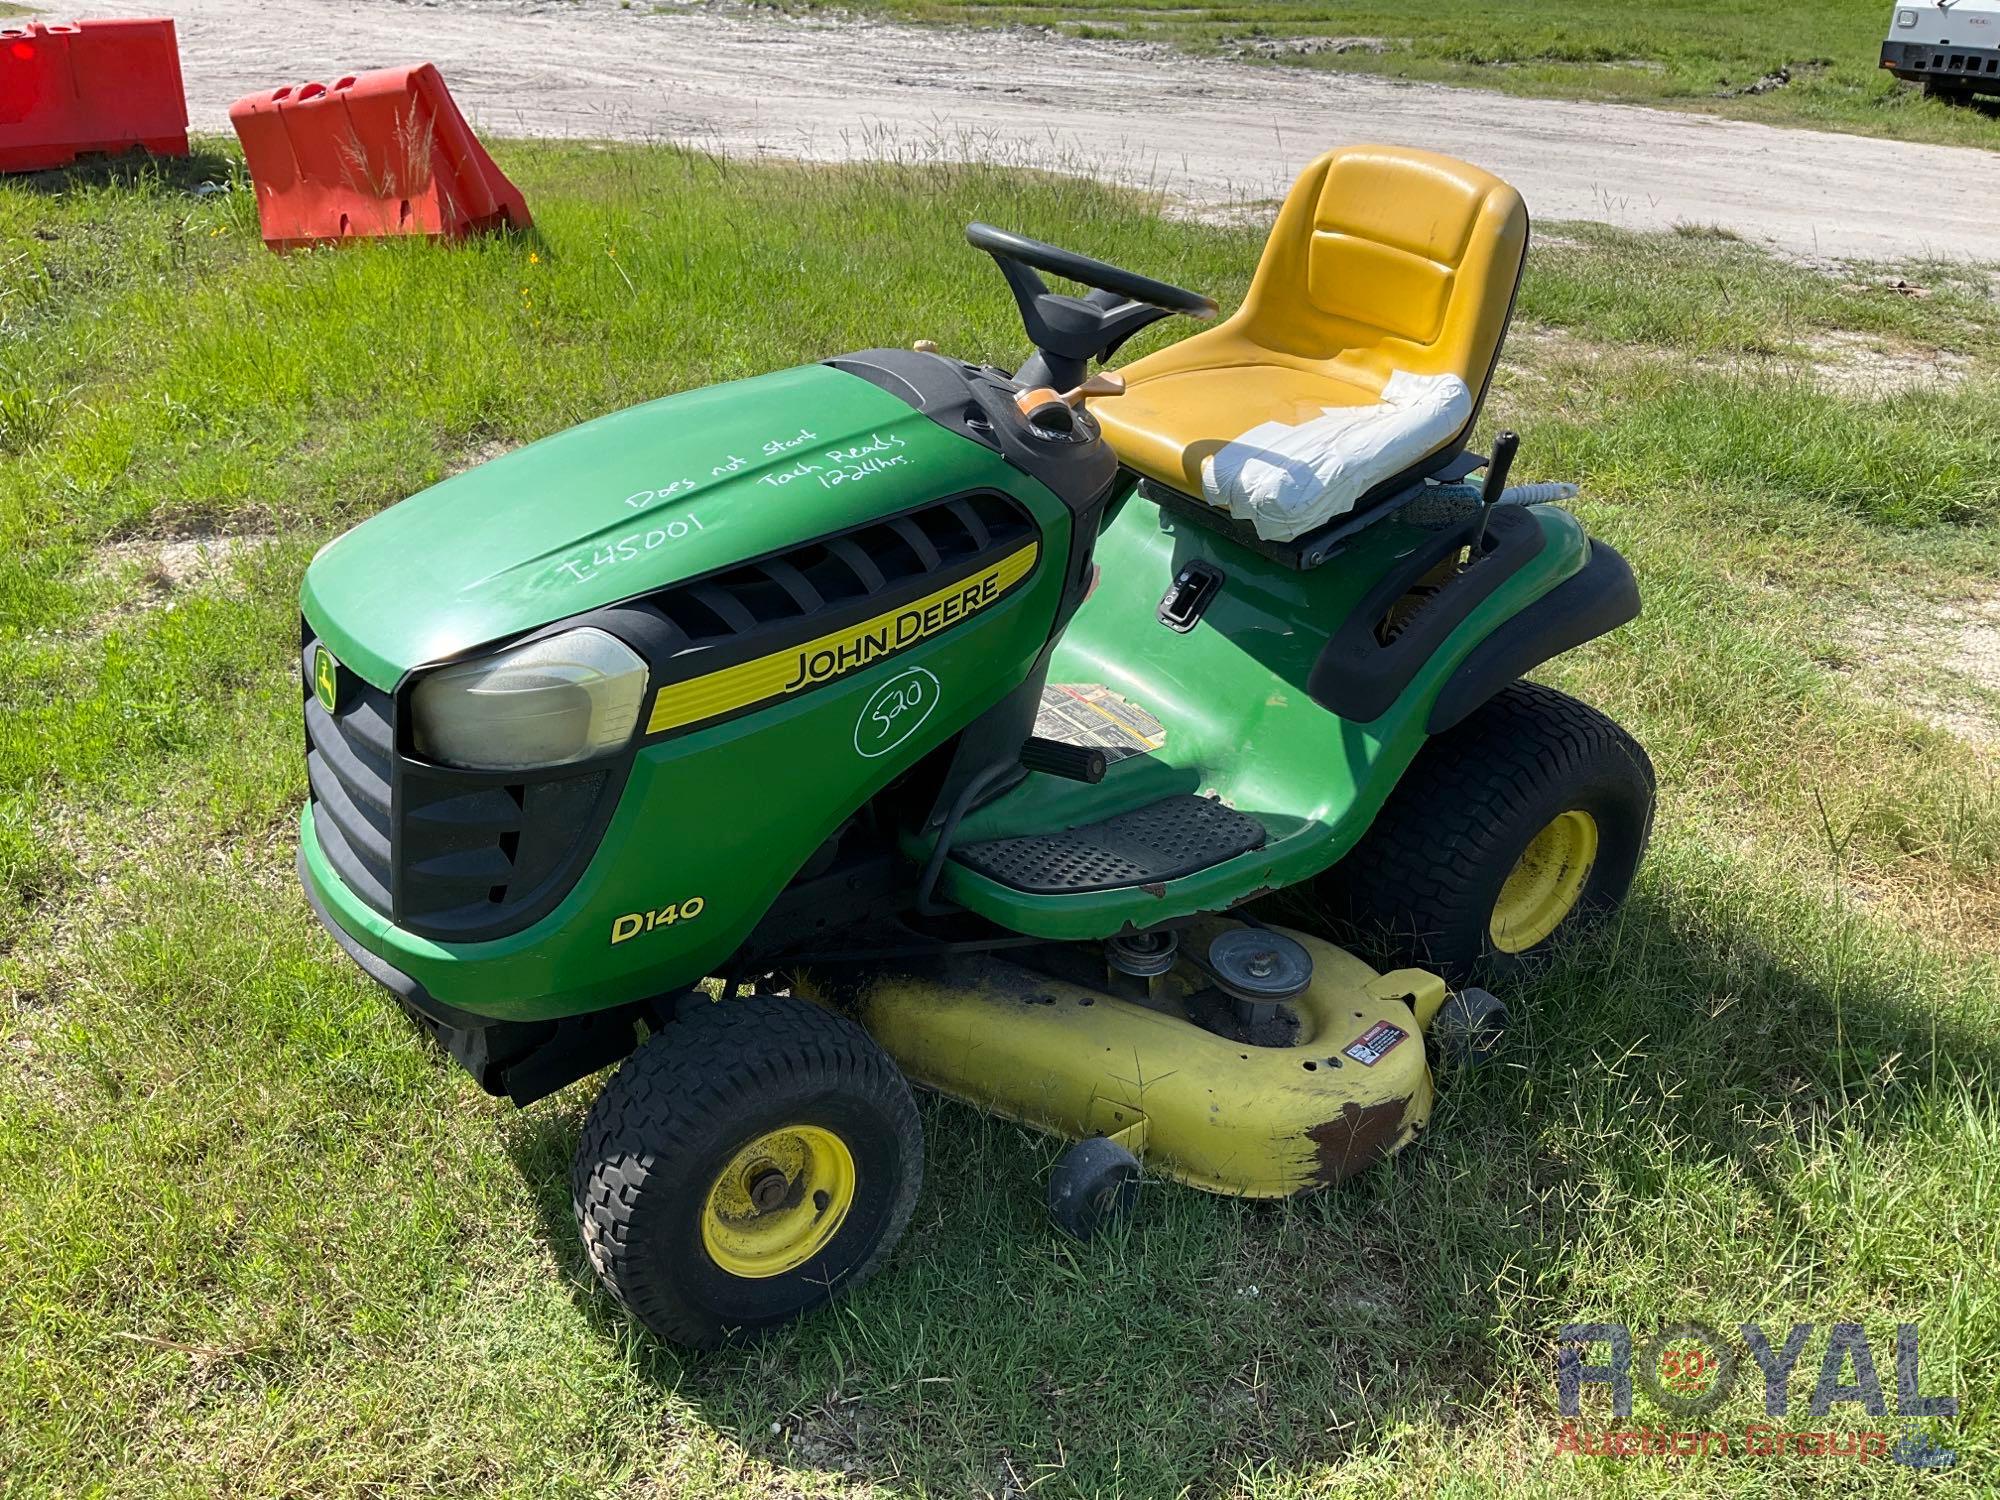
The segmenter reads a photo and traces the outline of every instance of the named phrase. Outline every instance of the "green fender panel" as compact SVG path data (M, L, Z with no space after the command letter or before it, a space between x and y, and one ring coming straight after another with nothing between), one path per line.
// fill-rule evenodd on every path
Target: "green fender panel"
M1332 865L1356 843L1423 743L1431 704L1453 671L1493 629L1580 570L1588 555L1588 538L1571 515L1548 505L1530 511L1545 535L1540 551L1465 618L1385 714L1364 724L1340 718L1313 700L1304 687L1328 634L1412 544L1411 528L1386 522L1362 531L1340 556L1311 571L1290 570L1134 495L1122 502L1097 544L1100 584L1075 615L1054 655L1051 683L1099 683L1149 710L1167 729L1162 749L1117 761L1096 787L1039 774L964 820L957 843L1059 830L1098 821L1176 794L1212 795L1265 824L1265 846L1183 878L1140 887L1067 895L1026 895L950 862L940 888L948 898L1011 929L1060 940L1093 939L1235 904L1265 891L1297 883ZM1198 557L1221 569L1228 582L1192 631L1180 635L1157 621L1158 602L1180 568Z

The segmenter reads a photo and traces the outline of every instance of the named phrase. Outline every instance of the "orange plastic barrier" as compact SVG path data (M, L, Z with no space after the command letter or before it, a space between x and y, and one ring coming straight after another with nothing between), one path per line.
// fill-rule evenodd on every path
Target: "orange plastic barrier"
M531 222L524 198L487 155L456 106L434 64L344 76L330 86L314 83L257 94L235 102L228 114L243 146L256 197L263 240L273 251L358 237L410 234L452 238L505 225L521 229Z
M0 24L0 172L31 171L65 166L81 155L122 152L141 146L157 155L185 156L188 152L186 107L173 21L166 19L111 19L47 25L33 22Z

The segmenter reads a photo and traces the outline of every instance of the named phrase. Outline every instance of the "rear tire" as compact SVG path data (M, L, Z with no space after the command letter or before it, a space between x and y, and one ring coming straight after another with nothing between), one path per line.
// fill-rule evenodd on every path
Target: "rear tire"
M1429 967L1455 985L1504 979L1615 911L1628 893L1650 833L1655 791L1652 763L1635 740L1606 715L1548 687L1517 681L1424 747L1356 849L1317 883L1313 894L1356 927L1389 963Z
M592 1109L578 1146L572 1180L574 1205L587 1256L607 1291L662 1339L705 1348L794 1319L865 1279L882 1263L905 1229L920 1190L923 1149L921 1125L908 1086L891 1060L857 1024L801 1000L772 996L705 1003L697 996L685 1003L682 1017L650 1037L609 1082Z

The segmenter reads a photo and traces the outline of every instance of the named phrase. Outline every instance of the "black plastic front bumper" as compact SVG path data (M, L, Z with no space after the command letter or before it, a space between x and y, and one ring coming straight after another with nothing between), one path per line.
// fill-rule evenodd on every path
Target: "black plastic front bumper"
M1948 85L1976 87L2000 92L2000 48L1948 46L1888 41L1883 44L1880 66L1905 79Z
M489 1093L525 1106L630 1054L636 1041L635 1023L643 1018L658 1026L666 1019L657 1006L642 1004L554 1020L520 1022L496 1020L461 1011L432 997L419 982L360 945L332 917L313 886L302 848L295 861L300 883L317 919L363 973L390 992L411 1020Z

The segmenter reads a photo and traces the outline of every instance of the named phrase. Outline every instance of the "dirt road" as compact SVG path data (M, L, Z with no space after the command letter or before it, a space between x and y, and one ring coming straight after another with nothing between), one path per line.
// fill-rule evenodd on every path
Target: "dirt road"
M1380 139L1464 155L1517 183L1540 218L1586 218L1651 230L1683 223L1720 225L1805 257L2000 259L2000 153L1809 132L1624 106L1533 100L1326 72L1190 59L1159 44L1081 42L1014 32L926 30L848 21L804 21L695 8L665 15L607 0L168 0L157 9L178 18L189 103L196 128L225 131L227 103L252 90L422 59L435 60L475 122L486 132L696 141L738 154L773 153L820 159L891 155L988 158L1088 171L1104 178L1163 187L1196 206L1276 196L1306 159L1329 145ZM130 10L117 3L82 7L84 15Z

